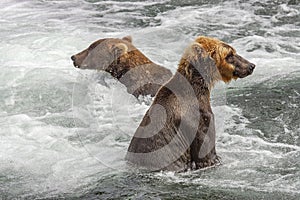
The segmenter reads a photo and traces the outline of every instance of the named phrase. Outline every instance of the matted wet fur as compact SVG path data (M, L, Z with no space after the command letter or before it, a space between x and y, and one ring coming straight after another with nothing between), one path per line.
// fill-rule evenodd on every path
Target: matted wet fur
M132 38L128 36L121 39L115 38L109 38L101 39L91 44L88 48L70 58L74 61L74 66L81 69L90 69L106 71L116 78L127 87L127 91L137 97L140 95L148 95L155 96L159 88L172 77L171 71L161 66L154 63L132 44Z
M158 92L152 104L135 133L127 152L126 159L132 164L152 170L160 170L183 171L189 169L197 169L212 166L218 162L218 158L215 148L215 134L214 117L210 103L210 91L216 82L221 80L228 82L233 79L242 78L249 75L253 72L255 65L249 62L237 54L235 50L227 44L217 39L201 36L196 39L194 43L187 48L179 64L178 70L175 74Z

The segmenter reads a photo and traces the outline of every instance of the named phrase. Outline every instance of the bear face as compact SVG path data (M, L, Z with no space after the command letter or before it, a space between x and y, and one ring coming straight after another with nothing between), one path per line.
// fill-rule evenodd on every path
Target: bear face
M210 56L212 58L215 60L216 64L223 81L226 82L230 82L232 79L243 78L247 76L252 74L256 66L245 59L241 56L237 54L235 49L229 45L217 39L201 36L196 39L196 42L200 44Z
M112 65L116 65L116 67L123 65L131 60L125 60L129 53L132 54L137 53L135 54L139 54L133 57L139 56L141 59L145 57L137 52L139 52L132 44L132 37L128 36L121 39L115 38L107 38L98 40L91 44L88 48L77 54L72 56L71 58L75 67L82 69L88 69L101 70L106 71L110 69Z
M94 65L89 64L88 66L87 61L87 59L86 59L88 56L90 51L92 50L104 41L106 40L104 39L100 39L102 40L99 40L90 45L88 48L77 54L72 56L71 58L73 62L74 66L74 67L84 69L96 69L95 63Z
M127 91L137 97L140 95L149 95L154 96L158 90L164 83L170 79L172 75L171 71L161 66L154 63L149 59L132 44L132 38L128 36L121 39L115 38L109 38L101 39L91 44L88 48L77 54L72 56L71 58L75 67L82 69L89 69L109 72L114 78L116 78L127 87Z

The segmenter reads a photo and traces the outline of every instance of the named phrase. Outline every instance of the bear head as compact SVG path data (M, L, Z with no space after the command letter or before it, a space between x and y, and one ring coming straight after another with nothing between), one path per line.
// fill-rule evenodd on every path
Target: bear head
M132 43L132 37L128 36L121 39L115 38L107 38L98 40L93 43L86 49L77 54L72 56L73 63L76 68L85 69L90 69L106 71L116 78L119 78L132 68L141 65L147 64L152 62L137 49Z
M203 36L201 36L196 39L195 43L200 45L200 47L206 51L210 57L214 60L221 78L224 82L230 82L232 79L243 78L247 76L252 74L255 68L255 64L251 63L236 53L236 50L232 47L224 42L221 41L217 39Z

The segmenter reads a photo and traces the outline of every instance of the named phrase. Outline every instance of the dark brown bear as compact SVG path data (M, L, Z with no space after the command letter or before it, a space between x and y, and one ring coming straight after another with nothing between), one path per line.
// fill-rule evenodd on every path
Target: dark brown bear
M70 58L74 61L74 66L83 69L90 69L106 71L116 78L127 87L127 91L137 97L140 95L148 95L155 96L159 88L172 77L171 71L154 63L148 58L132 44L132 38L129 36L122 39L112 38L101 39L91 44L88 48Z
M227 44L217 39L201 36L196 39L194 43L187 48L180 62L177 72L158 92L150 108L145 115L133 138L132 139L126 157L129 162L141 167L144 167L151 170L163 170L180 171L203 168L215 165L218 161L218 157L215 149L215 134L214 117L210 103L210 91L216 82L221 80L228 82L233 79L243 78L253 73L255 65L246 60L237 54L235 50Z

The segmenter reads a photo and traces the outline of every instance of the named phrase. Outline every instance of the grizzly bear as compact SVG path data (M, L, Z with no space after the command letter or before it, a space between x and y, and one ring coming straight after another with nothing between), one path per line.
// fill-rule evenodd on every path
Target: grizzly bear
M137 97L140 95L146 96L147 95L155 96L159 88L172 77L171 71L161 66L154 63L148 58L132 44L132 38L128 36L121 39L115 38L109 38L101 39L91 44L88 48L70 58L74 61L74 66L81 69L90 69L106 71L116 78L127 87L127 91Z
M246 60L236 53L235 49L218 39L200 36L186 50L179 64L177 71L173 77L160 88L151 106L145 115L134 135L132 139L125 159L134 165L156 171L157 170L181 171L198 169L216 165L219 160L215 148L215 134L214 117L210 103L210 93L213 87L216 82L222 80L226 83L233 79L243 78L253 73L255 65Z

